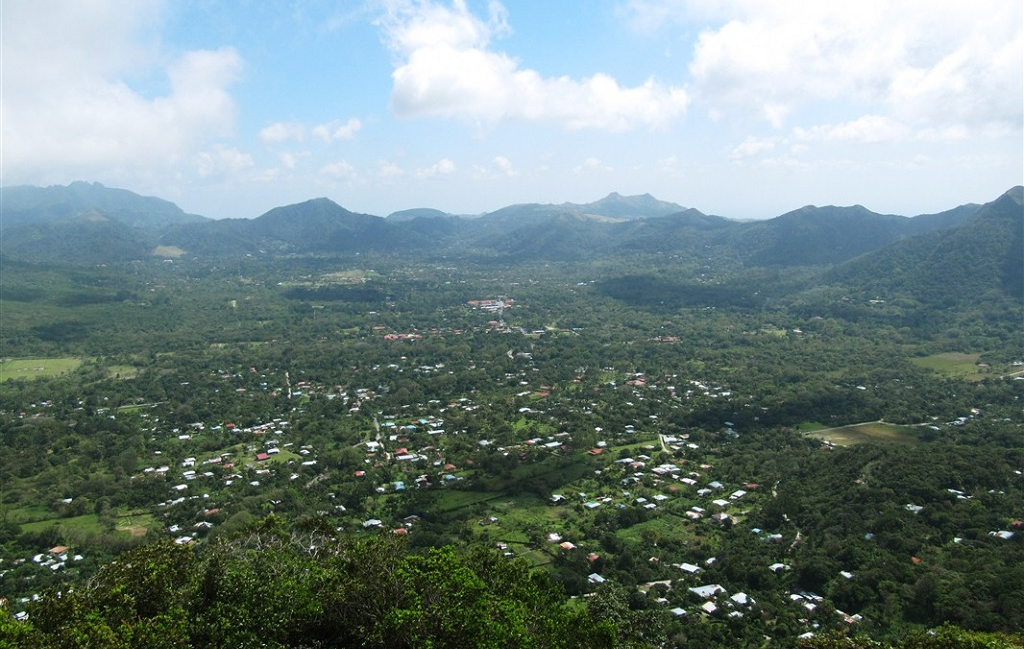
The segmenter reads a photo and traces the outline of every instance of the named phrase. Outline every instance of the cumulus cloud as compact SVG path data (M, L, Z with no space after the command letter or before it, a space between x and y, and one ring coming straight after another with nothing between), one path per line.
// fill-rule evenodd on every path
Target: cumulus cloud
M807 128L794 128L794 137L799 140L815 140L827 142L852 142L869 143L897 141L905 138L911 133L907 125L891 117L876 115L867 115L852 121L833 125L820 125Z
M860 127L868 127L881 116L916 130L945 128L954 125L976 130L1020 129L1024 50L1021 3L990 0L966 3L955 0L936 0L926 5L870 0L853 3L817 2L757 2L735 0L695 3L678 0L629 0L627 12L635 28L645 30L713 23L699 33L689 67L695 96L715 114L753 110L756 116L777 127L783 127L801 107L815 102L870 107ZM888 137L903 138L907 133L889 124L883 129ZM837 131L850 125L836 124Z
M84 3L71 0L41 0L5 4L2 49L4 91L0 102L4 137L3 158L7 175L32 181L59 168L64 173L91 175L98 170L130 165L161 165L198 155L216 139L232 134L237 108L228 88L239 79L244 61L233 48L168 53L160 52L157 38L146 37L159 21L160 3L142 0L130 3L106 0Z
M520 175L520 172L508 157L502 155L498 155L488 164L477 164L472 166L472 173L473 177L479 180L484 179L514 178Z
M326 143L336 140L352 139L362 127L362 121L353 117L343 124L338 120L316 125L311 128L300 122L276 122L269 125L260 130L259 136L262 141L269 144L278 144L290 141L300 142L306 139L307 132Z
M517 60L491 47L491 40L509 32L508 15L501 3L491 2L486 20L471 13L464 0L454 0L448 5L428 0L387 0L383 17L378 22L395 57L391 106L399 116L430 116L462 118L488 126L508 119L558 123L572 129L594 129L622 131L638 127L660 127L685 114L689 98L682 88L667 86L652 78L637 87L621 87L615 79L602 72L581 80L565 77L549 78L521 65Z
M379 160L377 164L376 175L378 178L385 179L395 178L404 175L404 170L396 163L386 160Z
M519 173L515 168L511 160L504 156L496 156L492 163L494 168L499 171L501 175L508 177L514 177L519 175Z
M598 158L592 156L586 158L581 164L573 168L574 173L581 174L592 172L608 172L613 171L613 168L605 164Z
M429 167L417 169L414 175L420 179L430 178L449 175L456 171L456 165L450 158L444 158Z
M250 155L236 149L218 144L209 150L200 152L196 157L196 166L199 176L203 178L234 173L254 166L254 160Z
M777 143L777 138L762 138L748 137L745 141L733 149L730 156L733 161L739 161L773 151Z
M350 118L346 123L341 124L337 121L333 121L328 123L315 126L312 130L312 134L317 137L328 143L334 140L343 139L352 139L358 131L362 129L362 122L357 118Z
M358 175L357 171L353 165L343 160L325 165L320 169L320 173L331 178L338 180L354 180Z
M301 141L305 138L305 127L301 123L293 122L277 122L269 125L260 130L259 135L260 139L266 143L282 143L290 140Z

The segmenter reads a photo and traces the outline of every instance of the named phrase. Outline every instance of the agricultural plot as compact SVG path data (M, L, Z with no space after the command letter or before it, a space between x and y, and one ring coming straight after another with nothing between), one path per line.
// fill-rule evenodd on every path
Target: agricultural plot
M0 382L16 379L31 379L58 376L72 372L80 366L82 362L80 358L64 357L56 358L20 359L6 359L0 362Z
M805 432L806 435L816 438L837 446L848 446L869 443L917 443L919 440L912 428L879 422L870 422L847 426L814 430Z
M912 362L916 365L945 375L972 380L981 380L983 376L983 369L978 363L981 355L977 353L942 353L923 357L913 358Z

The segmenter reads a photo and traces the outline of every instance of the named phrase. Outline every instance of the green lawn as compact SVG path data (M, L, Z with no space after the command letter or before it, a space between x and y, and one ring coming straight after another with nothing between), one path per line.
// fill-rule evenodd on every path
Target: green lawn
M113 365L106 368L105 371L106 375L110 378L131 379L137 376L139 368L129 365Z
M78 368L82 362L80 358L64 357L57 358L17 359L8 359L0 361L0 382L8 380L25 378L30 379L57 376L69 373Z
M438 493L440 494L436 501L437 512L450 512L477 504L494 500L502 497L502 495L491 492L474 491L450 489Z
M981 368L977 365L981 355L977 353L942 353L910 359L915 365L935 371L942 374L973 380L981 380L982 376Z
M693 534L689 529L693 527L687 520L677 516L663 515L638 524L631 527L618 530L615 534L628 542L638 544L646 542L645 536L655 539L655 542L670 540L684 541L692 538Z
M868 443L917 443L919 440L912 428L905 426L900 426L878 422L870 422L841 427L808 431L804 434L829 442L838 446L847 446Z
M20 525L22 532L40 532L55 527L62 527L79 531L87 534L91 533L100 534L104 532L104 528L100 522L98 514L86 514L84 515L65 518L54 518L28 523L24 523Z

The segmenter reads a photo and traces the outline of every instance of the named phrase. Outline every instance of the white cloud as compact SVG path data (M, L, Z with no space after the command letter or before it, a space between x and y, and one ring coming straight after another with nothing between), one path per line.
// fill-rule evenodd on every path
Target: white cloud
M814 140L826 142L849 142L870 143L899 141L909 136L910 130L907 125L890 117L877 115L867 115L852 121L833 125L819 125L808 128L802 128L798 127L794 129L794 136L798 141Z
M748 137L744 142L734 148L730 154L731 160L738 161L773 151L778 142L778 138L764 138Z
M209 150L203 151L196 155L196 166L199 176L203 178L234 173L254 166L254 160L250 155L242 152L235 148L226 147L218 144Z
M324 166L320 169L320 173L338 180L353 180L358 177L358 173L354 166L346 161L338 161Z
M312 134L325 142L329 143L333 140L344 139L352 139L358 131L362 129L362 122L357 118L350 118L346 123L342 124L336 121L318 125L312 129Z
M276 144L291 141L301 142L306 139L307 131L306 125L300 122L275 122L263 128L259 133L260 139L266 143ZM317 125L308 130L311 135L320 139L326 143L341 139L352 139L362 127L362 122L357 118L351 118L343 124L337 120Z
M276 122L267 126L260 130L259 135L260 139L266 143L282 143L290 140L301 141L305 139L305 126L297 122Z
M456 165L450 158L444 158L429 167L417 169L415 175L418 179L430 178L449 175L456 171Z
M430 116L464 118L483 125L492 125L505 120L522 120L557 123L572 129L595 129L621 131L639 127L660 127L685 114L689 98L682 88L667 86L652 79L637 87L620 87L615 79L601 72L579 81L568 77L546 78L506 54L490 49L491 39L508 31L507 15L502 5L492 1L489 5L489 18L484 20L472 14L463 0L454 0L450 6L429 0L392 0L386 4L386 14L379 22L397 61L393 75L392 108L400 116Z
M383 179L395 178L404 175L404 170L396 163L386 160L379 160L377 165L376 176Z
M514 177L519 175L519 173L515 168L511 160L504 156L496 156L492 162L493 167L502 175L509 177Z
M473 165L472 170L473 177L479 180L505 178L505 179L517 177L521 175L519 170L517 170L511 160L505 156L499 155L494 158L490 164L482 165ZM539 171L544 174L544 169Z
M936 0L927 4L873 0L857 2L758 2L731 0L695 3L678 0L630 0L625 11L635 29L651 30L701 27L689 68L693 81L693 95L713 113L750 111L776 127L786 125L800 108L825 102L849 106L848 113L866 105L864 113L898 120L914 130L959 125L982 133L996 125L1019 132L1022 121L1024 41L1022 37L1022 4L998 0L966 3L958 0Z
M612 167L606 165L598 158L592 156L586 158L581 164L573 168L573 173L580 174L592 172L610 172L614 170Z
M163 166L189 158L234 131L236 108L228 89L239 78L244 62L234 49L198 50L174 54L159 51L159 39L149 35L159 19L160 3L105 0L84 3L71 0L42 0L4 4L2 51L4 89L0 102L4 140L2 153L7 177L33 181L55 174L92 176L122 166Z

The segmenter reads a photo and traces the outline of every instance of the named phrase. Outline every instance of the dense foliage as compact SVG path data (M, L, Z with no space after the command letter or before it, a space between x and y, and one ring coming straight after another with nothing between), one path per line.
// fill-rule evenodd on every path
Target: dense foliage
M839 268L745 265L736 256L678 257L650 252L570 263L505 263L489 253L471 262L371 255L192 257L89 268L3 261L0 354L0 637L10 647L689 646L712 647L902 647L1011 646L1024 624L1024 353L1017 276L987 257L1020 229L1004 210L995 230L937 233L886 250L888 283L863 260ZM991 281L924 262L965 248ZM686 227L719 228L701 219Z
M585 608L567 606L559 590L541 573L530 571L524 562L510 562L480 549L461 555L449 546L420 554L406 554L400 539L382 536L363 541L340 540L311 526L290 536L271 518L229 539L203 546L200 551L170 543L150 544L123 554L84 584L49 597L31 607L31 621L22 625L6 623L0 630L0 645L54 649L77 647L220 647L238 649L250 647L494 647L598 647L615 645L614 626L589 616Z

